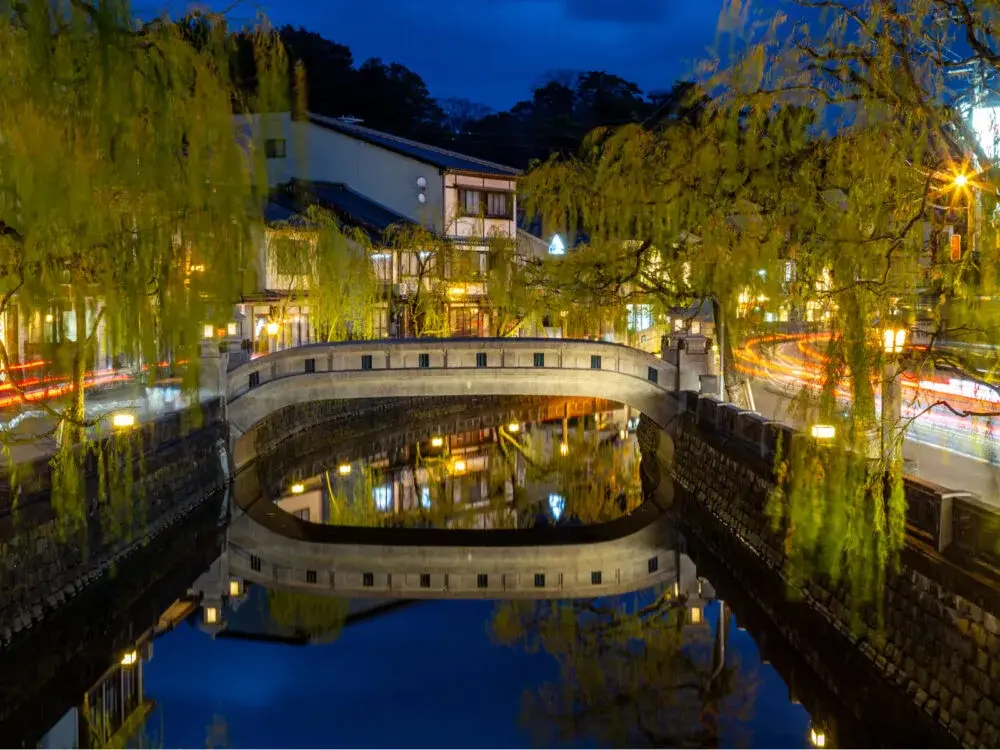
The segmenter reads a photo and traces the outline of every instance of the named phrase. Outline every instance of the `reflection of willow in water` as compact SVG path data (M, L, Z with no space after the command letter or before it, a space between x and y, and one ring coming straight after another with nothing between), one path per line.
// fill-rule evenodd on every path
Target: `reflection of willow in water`
M656 591L652 602L622 606L621 600L607 599L561 601L536 601L516 600L498 603L491 626L492 639L508 647L520 646L530 653L542 651L554 657L559 666L559 681L525 694L522 720L534 731L541 746L550 746L570 739L586 737L614 746L653 745L683 747L718 746L718 714L724 701L727 714L745 717L753 707L754 680L742 674L737 662L725 647L727 627L713 635L705 624L693 625L684 601Z
M540 513L556 520L595 523L609 521L635 509L643 501L635 440L583 428L581 419L579 427L558 440L544 431L516 435L503 428L492 430L486 456L471 456L443 447L429 455L422 454L418 445L406 471L413 485L409 503L401 501L394 489L384 462L373 461L346 479L328 470L320 477L328 504L325 515L329 524L367 526L386 524L459 528L515 528L533 525Z
M269 614L275 624L315 640L332 641L340 634L346 622L349 612L349 600L302 592L279 589L269 589L267 603Z

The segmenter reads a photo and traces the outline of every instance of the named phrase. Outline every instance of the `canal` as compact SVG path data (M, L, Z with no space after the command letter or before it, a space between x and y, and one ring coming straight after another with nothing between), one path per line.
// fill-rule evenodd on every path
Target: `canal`
M251 467L252 481L234 484L231 516L218 514L220 497L214 496L41 625L29 639L10 648L0 667L0 741L6 746L51 747L509 747L698 746L791 747L880 744L881 740L847 713L719 560L674 518L667 534L672 555L648 570L657 583L607 594L610 572L590 574L597 595L536 595L524 587L453 599L419 572L412 597L394 590L391 582L362 596L338 596L336 582L306 570L303 579L268 574L259 551L250 555L253 576L235 575L237 552L226 524L241 515L239 492L253 492L253 507L308 535L319 527L430 529L445 532L560 534L565 530L627 522L652 507L673 515L670 481L650 461L649 423L623 406L595 399L498 399L406 401L371 414L360 403L350 426L323 423L298 432Z

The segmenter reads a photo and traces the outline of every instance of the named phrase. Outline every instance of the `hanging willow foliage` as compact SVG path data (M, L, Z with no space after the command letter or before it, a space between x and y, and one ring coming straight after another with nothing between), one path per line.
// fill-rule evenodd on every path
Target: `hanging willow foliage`
M976 8L965 0L923 0L906 3L802 1L794 4L826 10L821 26L791 25L781 13L752 26L744 4L730 3L719 26L745 32L733 65L707 79L678 117L667 111L645 124L593 132L574 159L551 159L533 168L524 185L528 213L540 213L551 230L586 233L588 243L566 259L555 282L568 296L600 302L653 301L667 307L710 301L727 332L726 379L729 386L745 377L735 369L732 347L762 330L760 317L746 313L746 301L793 311L818 310L816 327L829 331L824 382L798 400L803 418L838 425L838 446L829 450L807 442L788 446L777 471L781 486L770 506L776 522L785 524L792 577L846 574L861 601L877 595L885 569L903 546L906 507L898 438L874 463L867 460L876 423L876 396L887 362L878 330L884 326L912 326L918 309L931 345L908 356L906 368L920 372L944 365L991 384L999 383L1000 307L997 303L996 179L958 109L947 51L956 38L977 40L973 54L993 73L1000 58L996 8ZM946 228L961 232L970 199L980 205L975 253L965 252L958 263L949 258ZM940 345L946 339L989 344L972 356ZM974 189L955 189L951 175L965 170ZM974 152L984 170L973 176L969 161Z
M191 393L198 388L201 329L239 296L266 185L252 175L265 173L263 157L252 132L250 142L236 138L232 113L236 93L230 75L233 38L222 23L205 16L196 28L162 18L139 26L125 0L56 2L29 0L0 6L0 244L0 322L16 319L39 337L47 315L59 327L61 340L45 346L49 369L71 386L64 402L34 403L60 428L60 453L52 460L54 504L71 516L82 517L84 450L78 449L98 420L86 412L84 382L100 348L106 358L122 358L136 366L169 361ZM287 65L280 43L263 25L253 33L257 75L255 94L240 106L253 112L280 111L287 101ZM9 373L17 354L14 334L0 335L0 370ZM13 436L3 432L0 441L8 444Z

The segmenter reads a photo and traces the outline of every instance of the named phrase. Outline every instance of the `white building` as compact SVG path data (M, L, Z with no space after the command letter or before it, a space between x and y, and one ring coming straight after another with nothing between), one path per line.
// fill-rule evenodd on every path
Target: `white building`
M294 228L300 206L279 196L281 187L294 184L300 194L334 213L343 223L364 229L376 244L390 226L408 224L425 228L460 251L471 253L462 282L449 284L446 314L448 332L456 336L489 336L490 325L485 283L489 265L488 237L499 237L517 241L520 254L546 254L549 245L518 229L516 188L519 170L363 127L356 122L310 114L298 121L287 113L251 118L238 117L238 125L264 142L268 183L277 194L264 213L269 222L268 241L263 243L256 291L245 296L241 312L241 337L253 340L258 351L297 345L314 340L306 294L295 294L297 304L288 304L295 285L275 267L267 248L281 232L308 230L304 223ZM372 254L372 262L386 292L384 306L375 319L376 336L405 336L411 331L410 321L405 319L405 305L393 304L413 293L415 283L423 283L418 253L397 250ZM262 328L271 322L272 340L262 340ZM451 271L443 270L445 284Z

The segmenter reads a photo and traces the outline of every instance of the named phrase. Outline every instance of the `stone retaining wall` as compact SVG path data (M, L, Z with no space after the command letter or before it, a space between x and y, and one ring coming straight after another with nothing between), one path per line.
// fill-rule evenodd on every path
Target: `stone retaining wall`
M910 533L901 571L889 574L884 601L884 622L880 628L873 611L854 612L846 590L818 579L790 593L791 601L771 606L770 615L789 640L797 646L832 689L858 717L896 726L900 739L924 745L996 746L1000 741L1000 621L988 610L996 600L997 580L985 577L981 566L973 577L959 562L939 555L935 543L915 528ZM764 509L773 484L767 462L740 440L701 425L690 413L684 417L677 443L674 475L688 515L701 517L698 525L708 544L749 590L789 586L781 571L785 560L783 533L771 531ZM837 645L831 661L814 644L826 640ZM758 590L755 599L781 601ZM918 485L907 486L908 496Z
M137 430L133 440L135 483L131 493L132 506L120 509L119 523L109 522L109 507L98 502L96 461L88 456L84 478L87 500L82 524L69 522L65 513L53 505L47 486L51 475L48 465L35 466L28 491L23 491L16 504L9 489L0 501L0 555L0 648L10 644L98 577L115 565L200 499L224 487L229 477L220 460L220 446L225 446L226 428L217 403L208 405L201 414L175 414Z

